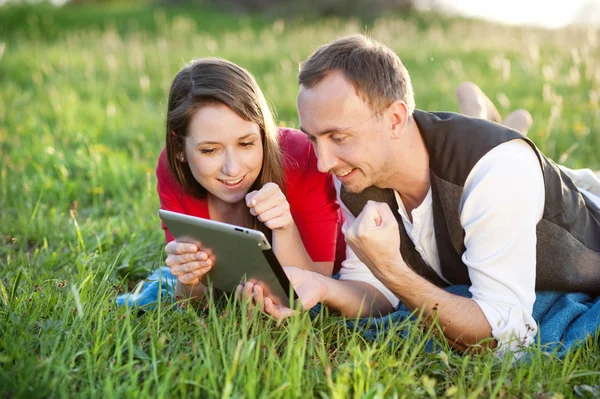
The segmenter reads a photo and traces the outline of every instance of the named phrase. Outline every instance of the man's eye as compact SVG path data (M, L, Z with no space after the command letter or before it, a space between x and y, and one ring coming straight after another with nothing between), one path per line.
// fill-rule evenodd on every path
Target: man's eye
M255 142L254 141L250 141L248 142L241 142L240 145L242 148L247 148L255 145Z
M334 142L339 143L343 142L346 138L345 136L331 136L331 138Z

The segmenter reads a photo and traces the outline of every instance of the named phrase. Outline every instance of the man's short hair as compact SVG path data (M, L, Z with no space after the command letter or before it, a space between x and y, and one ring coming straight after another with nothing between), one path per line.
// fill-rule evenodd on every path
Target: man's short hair
M315 52L302 64L299 76L299 84L306 87L311 88L333 71L341 71L344 75L354 86L358 96L368 103L373 111L379 113L395 100L402 100L406 105L411 116L415 107L413 90L409 74L399 57L389 48L373 39L360 34L356 34L340 38L321 47Z

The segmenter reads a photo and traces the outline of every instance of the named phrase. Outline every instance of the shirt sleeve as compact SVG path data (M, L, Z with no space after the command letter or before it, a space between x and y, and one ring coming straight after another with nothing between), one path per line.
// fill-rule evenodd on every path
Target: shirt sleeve
M161 209L185 214L183 206L178 198L178 195L181 191L179 184L175 181L168 167L165 149L160 154L156 170L157 182L157 190L159 197ZM161 221L167 243L174 240L174 238L163 221L162 223Z
M335 260L339 218L339 206L336 199L332 176L327 173L318 172L316 156L309 145L306 155L308 159L304 170L300 173L288 174L289 179L296 180L288 184L288 200L290 204L291 212L307 252L314 262L330 262Z
M370 285L376 289L387 299L394 309L396 309L400 301L383 283L374 276L370 270L356 255L352 250L349 245L346 245L346 259L342 262L342 266L340 272L340 280L351 281L358 281L366 283ZM355 218L341 200L340 196L341 182L334 178L334 182L337 194L337 198L345 220L342 226L342 232L345 238L348 227L354 222Z
M600 204L600 176L595 173L590 169L570 169L562 165L557 165L560 169L572 179L579 191L589 196L593 196L592 198L596 204Z
M536 226L541 219L544 207L544 181L538 158L530 146L522 140L514 140L495 147L478 162L470 173L465 183L461 205L461 223L464 229L466 251L461 258L469 270L472 297L481 308L492 329L492 334L498 342L501 351L508 350L514 351L533 342L537 329L532 313L535 296L536 262Z

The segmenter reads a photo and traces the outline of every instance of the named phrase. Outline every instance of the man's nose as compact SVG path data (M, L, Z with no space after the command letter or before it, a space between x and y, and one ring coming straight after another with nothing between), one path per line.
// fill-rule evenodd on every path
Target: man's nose
M317 164L318 170L323 173L327 173L331 171L334 167L336 163L336 159L333 155L331 151L323 144L318 144L320 145L315 144L315 153L318 161Z

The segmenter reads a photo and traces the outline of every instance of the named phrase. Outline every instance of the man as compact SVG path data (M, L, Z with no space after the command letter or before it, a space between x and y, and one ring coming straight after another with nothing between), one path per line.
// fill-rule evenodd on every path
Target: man
M401 301L410 309L419 309L438 319L447 340L457 348L464 349L491 337L484 344L494 347L498 343L511 350L529 344L537 333L532 311L536 289L600 293L600 199L587 191L578 189L567 175L539 152L531 141L516 131L488 121L447 113L428 113L416 110L409 74L396 54L382 44L360 35L341 38L320 48L304 63L299 76L300 89L297 104L301 127L314 144L320 171L335 174L338 197L346 219L343 229L348 246L347 255L338 281L291 267L285 268L305 308L320 301L348 316L390 313ZM442 288L452 284L469 284L472 298L457 296ZM264 306L266 311L277 317L285 316L290 310L275 307L267 297Z

